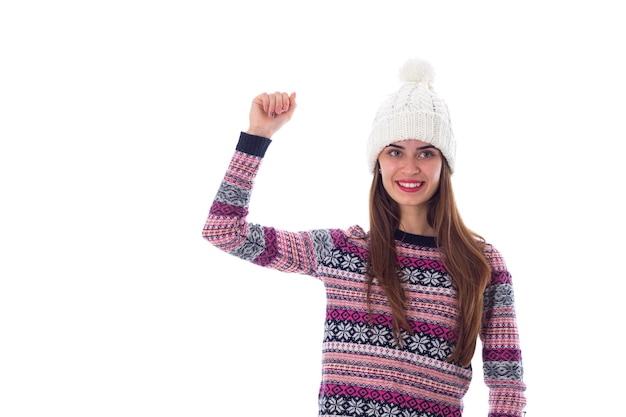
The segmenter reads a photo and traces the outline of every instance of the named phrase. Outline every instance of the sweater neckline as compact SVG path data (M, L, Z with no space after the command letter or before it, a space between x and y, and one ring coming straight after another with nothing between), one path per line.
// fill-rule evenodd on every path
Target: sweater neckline
M412 234L397 229L394 235L395 239L402 242L419 246L433 247L434 249L436 246L436 241L435 237Z

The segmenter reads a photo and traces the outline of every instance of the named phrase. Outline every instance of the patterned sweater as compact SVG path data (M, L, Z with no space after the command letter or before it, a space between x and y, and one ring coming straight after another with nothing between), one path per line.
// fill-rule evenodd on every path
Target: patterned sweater
M396 232L397 256L408 301L407 316L415 334L403 333L404 347L398 348L393 340L391 311L381 287L374 281L372 288L372 317L368 315L365 272L368 255L368 235L357 225L346 230L326 229L298 232L289 232L246 222L253 181L271 140L242 133L235 152L212 206L203 230L203 237L223 251L264 267L314 276L324 284L327 299L322 361L322 379L319 394L319 416L379 417L461 417L464 398L472 377L471 366L465 367L444 360L453 351L457 330L456 289L442 263L434 238ZM512 282L502 257L493 246L487 245L485 252L492 268L492 277L484 295L484 314L481 334L485 382L489 389L489 417L521 416L525 403L521 358L515 315Z

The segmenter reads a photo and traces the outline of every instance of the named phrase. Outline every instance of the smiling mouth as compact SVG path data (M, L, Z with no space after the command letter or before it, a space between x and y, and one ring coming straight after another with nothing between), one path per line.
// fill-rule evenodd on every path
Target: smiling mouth
M402 189L406 190L407 191L416 191L421 188L424 184L424 182L411 182L397 181L398 186Z

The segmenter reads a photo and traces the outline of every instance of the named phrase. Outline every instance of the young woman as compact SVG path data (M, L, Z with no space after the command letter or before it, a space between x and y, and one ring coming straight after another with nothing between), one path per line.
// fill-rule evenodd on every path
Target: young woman
M426 61L409 59L401 70L402 86L382 104L375 118L367 147L369 163L373 176L370 194L370 223L368 233L357 225L346 230L323 229L300 232L289 232L246 222L249 199L254 179L272 137L292 116L296 108L296 95L284 93L261 94L252 101L249 130L241 134L236 150L203 229L203 236L220 249L250 262L281 271L311 275L324 283L327 297L327 309L323 347L322 379L319 395L319 416L461 417L463 399L472 378L471 362L479 336L482 342L485 381L489 389L490 416L521 416L525 403L521 358L515 315L511 277L499 252L464 225L455 203L451 183L455 159L455 144L447 106L432 89L433 69Z

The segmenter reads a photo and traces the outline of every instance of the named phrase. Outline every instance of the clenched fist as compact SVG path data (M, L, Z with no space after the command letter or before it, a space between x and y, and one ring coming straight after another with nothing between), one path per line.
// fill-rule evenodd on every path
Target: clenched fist
M296 96L295 92L290 95L284 92L276 92L271 94L263 93L254 98L251 106L250 115L250 125L247 133L250 134L269 138L285 124L290 120L296 108Z

